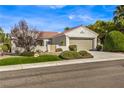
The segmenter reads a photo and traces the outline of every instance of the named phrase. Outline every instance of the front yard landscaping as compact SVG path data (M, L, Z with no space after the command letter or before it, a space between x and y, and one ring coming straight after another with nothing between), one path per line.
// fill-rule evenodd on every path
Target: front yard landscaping
M66 51L62 52L59 56L60 58L68 60L71 59L78 59L89 58L93 58L93 56L91 54L86 51L78 51L80 52L72 51Z
M12 65L21 64L35 63L44 62L50 62L63 60L76 59L91 58L93 58L93 56L89 53L86 51L82 51L78 52L74 51L65 51L61 53L59 54L61 55L49 55L51 54L45 55L41 55L37 57L36 57L29 55L29 53L26 54L25 52L25 55L16 57L5 58L0 60L0 66Z

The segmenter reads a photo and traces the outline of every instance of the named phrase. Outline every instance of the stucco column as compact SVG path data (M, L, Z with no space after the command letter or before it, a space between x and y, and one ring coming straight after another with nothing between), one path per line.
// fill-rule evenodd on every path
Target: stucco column
M11 49L11 53L15 53L16 49L16 46L14 42L13 41L12 39L11 42L11 46L12 44Z
M94 44L93 48L96 49L97 43L97 38L94 38Z
M69 38L70 37L66 36L66 47L68 51L69 43Z

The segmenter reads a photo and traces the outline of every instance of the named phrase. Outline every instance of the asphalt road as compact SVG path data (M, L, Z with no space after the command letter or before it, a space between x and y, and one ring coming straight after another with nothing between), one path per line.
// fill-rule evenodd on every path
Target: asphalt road
M94 63L87 63L71 65L58 66L54 67L48 67L31 69L14 71L6 72L0 72L0 87L5 87L9 88L13 87L30 88L32 87L37 88L42 88L46 87L50 88L54 87L55 88L93 88L109 88L113 87L124 88L124 60L120 60L121 61L98 62Z

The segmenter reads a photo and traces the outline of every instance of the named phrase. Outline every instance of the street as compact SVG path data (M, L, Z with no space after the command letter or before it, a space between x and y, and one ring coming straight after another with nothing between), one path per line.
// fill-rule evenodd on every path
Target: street
M84 63L69 65L58 66L46 67L29 69L21 70L14 71L0 72L0 87L6 88L17 88L15 87L22 88L112 88L116 87L120 88L124 88L124 60L119 60L121 61L112 61L89 63Z

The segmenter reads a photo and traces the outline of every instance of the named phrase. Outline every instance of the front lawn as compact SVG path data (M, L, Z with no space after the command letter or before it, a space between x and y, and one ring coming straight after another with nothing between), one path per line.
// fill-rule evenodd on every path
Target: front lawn
M10 65L23 64L33 63L44 62L53 61L57 61L62 60L62 59L55 55L42 55L38 57L15 57L3 59L0 60L0 66Z
M49 55L51 54L45 55L41 55L38 57L36 57L29 55L29 53L24 54L23 56L13 57L8 58L0 59L0 66L12 65L21 64L36 63L43 62L47 62L52 61L50 62L55 61L63 60L76 59L80 59L89 58L93 58L93 57L89 52L85 51L78 51L80 52L72 51L63 51L59 56L55 55Z

